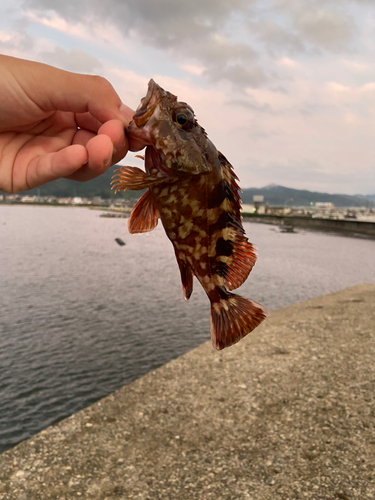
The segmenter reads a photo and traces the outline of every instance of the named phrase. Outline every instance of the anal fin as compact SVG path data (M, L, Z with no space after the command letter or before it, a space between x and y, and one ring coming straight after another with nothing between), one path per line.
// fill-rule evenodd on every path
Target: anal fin
M159 216L159 212L153 200L151 191L148 189L142 196L137 203L133 209L130 217L128 223L128 227L130 234L142 233L146 232L151 231L157 226Z

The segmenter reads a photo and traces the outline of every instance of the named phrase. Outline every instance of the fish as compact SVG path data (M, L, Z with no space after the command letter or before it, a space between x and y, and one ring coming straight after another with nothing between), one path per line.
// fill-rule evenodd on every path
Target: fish
M222 153L218 151L196 119L193 109L186 103L178 101L176 96L160 87L152 78L149 82L146 96L142 99L126 131L131 151L139 151L145 147L145 155L136 155L144 160L145 171L137 167L123 166L115 172L111 184L116 193L120 190L146 190L133 209L128 222L128 229L131 234L142 233L153 230L157 226L159 217L166 233L173 245L182 283L183 295L187 301L193 292L193 277L195 276L211 302L210 323L212 345L217 350L233 345L252 331L268 316L268 310L261 304L231 292L245 282L257 259L257 247L248 241L242 224L240 190L237 177L232 166Z

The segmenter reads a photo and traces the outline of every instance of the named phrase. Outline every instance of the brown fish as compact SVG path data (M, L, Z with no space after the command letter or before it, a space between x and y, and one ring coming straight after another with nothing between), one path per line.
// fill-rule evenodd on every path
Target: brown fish
M189 299L193 290L193 275L200 283L211 301L211 335L213 347L218 350L236 343L264 320L268 313L266 308L252 300L230 293L246 280L257 258L257 249L246 238L241 219L238 179L226 158L217 150L195 118L193 110L185 103L177 101L177 97L161 88L150 79L147 95L142 100L127 130L131 149L137 151L147 146L145 154L145 172L136 167L121 167L115 175L111 186L117 190L134 190L147 189L134 208L129 220L129 233L139 233L150 231L156 227L159 217L173 246L180 271L184 296Z

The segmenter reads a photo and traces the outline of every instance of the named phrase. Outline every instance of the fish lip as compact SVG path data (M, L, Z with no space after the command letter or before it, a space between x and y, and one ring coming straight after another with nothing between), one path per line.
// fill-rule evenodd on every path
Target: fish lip
M154 112L157 104L157 102L155 102L150 106L151 101L155 99L153 99L155 92L158 88L158 86L152 78L148 84L148 89L147 93L145 97L141 99L141 102L135 113L133 117L134 122L138 128L143 128L147 122ZM156 100L158 101L157 96L156 96Z

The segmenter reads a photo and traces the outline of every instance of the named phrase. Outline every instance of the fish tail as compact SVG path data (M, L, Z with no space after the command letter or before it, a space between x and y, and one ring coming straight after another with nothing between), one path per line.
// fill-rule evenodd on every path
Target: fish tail
M222 296L219 301L215 301L211 303L211 338L213 346L217 351L236 343L258 326L269 314L268 310L263 306L251 300L235 294L227 292L226 296Z

